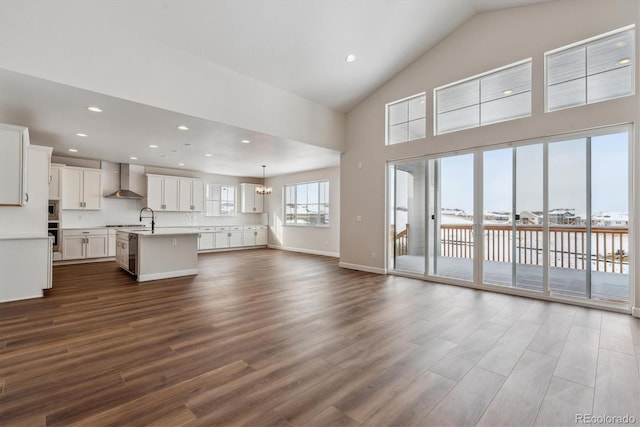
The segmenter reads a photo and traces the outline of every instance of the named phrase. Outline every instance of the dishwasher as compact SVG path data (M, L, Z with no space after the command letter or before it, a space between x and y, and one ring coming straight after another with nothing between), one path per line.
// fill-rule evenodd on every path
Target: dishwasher
M134 233L129 233L129 242L128 265L128 271L135 276L137 273L137 268L138 246L138 235Z

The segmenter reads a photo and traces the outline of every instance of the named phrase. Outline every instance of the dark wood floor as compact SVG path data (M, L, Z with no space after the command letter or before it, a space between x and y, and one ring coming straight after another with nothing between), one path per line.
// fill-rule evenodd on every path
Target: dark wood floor
M54 267L54 289L43 299L0 304L0 425L204 425L303 426L324 425L573 425L576 413L639 416L640 386L639 376L640 322L628 316L389 276L339 269L336 259L264 249L200 255L199 276L137 284L112 262Z

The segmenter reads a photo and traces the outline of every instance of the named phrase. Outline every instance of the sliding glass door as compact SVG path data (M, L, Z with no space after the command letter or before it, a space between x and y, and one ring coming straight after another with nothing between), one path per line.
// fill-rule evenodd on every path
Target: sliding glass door
M521 289L553 296L626 303L629 299L630 243L629 226L629 131L625 129L596 133L476 151L471 153L399 163L390 166L391 199L390 244L392 268L401 271L424 273L426 277Z
M434 251L434 255L429 257L429 275L466 281L473 281L474 275L474 175L474 153L429 160L428 164L432 180L429 186L431 203L429 221L430 238L434 240L430 247Z

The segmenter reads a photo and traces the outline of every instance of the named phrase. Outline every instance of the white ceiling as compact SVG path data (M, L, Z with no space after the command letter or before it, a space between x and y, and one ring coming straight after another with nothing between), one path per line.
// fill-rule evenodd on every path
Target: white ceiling
M141 0L60 0L55 3L57 13L73 12L74 18L113 34L128 34L177 51L185 52L243 75L280 88L322 105L346 112L419 57L475 13L540 2L548 0L222 0L215 1ZM0 69L0 122L28 125L35 143L54 146L54 154L184 169L236 176L261 176L261 164L267 164L267 174L271 176L339 165L340 154L336 151L254 132ZM86 110L86 105L99 105L105 112L95 114ZM356 61L349 64L344 60L348 53L356 54ZM183 133L175 128L184 123L191 129ZM64 31L74 32L73 22L69 22ZM88 138L77 138L76 132L88 133ZM240 139L250 139L252 144L241 144ZM68 153L69 148L78 149L76 154ZM148 148L150 144L159 145L157 149ZM92 37L83 33L75 37ZM29 56L43 53L25 52Z
M476 13L541 2L546 0L290 0L201 1L114 0L110 1L85 1L74 5L74 9L82 8L88 19L103 27L111 27L130 32L166 46L192 54L239 73L270 84L325 106L343 111L348 111L386 81L416 60L440 40ZM351 53L356 55L356 61L348 64L344 58Z

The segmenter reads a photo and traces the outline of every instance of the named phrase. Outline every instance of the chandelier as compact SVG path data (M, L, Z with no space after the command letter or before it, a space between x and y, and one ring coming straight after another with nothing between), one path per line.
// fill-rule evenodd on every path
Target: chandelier
M268 195L272 193L272 188L270 187L265 186L265 173L266 165L262 165L263 171L263 181L261 186L256 187L256 193L260 195Z

